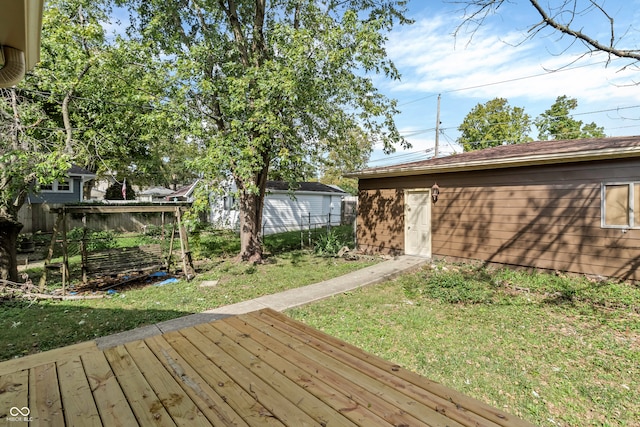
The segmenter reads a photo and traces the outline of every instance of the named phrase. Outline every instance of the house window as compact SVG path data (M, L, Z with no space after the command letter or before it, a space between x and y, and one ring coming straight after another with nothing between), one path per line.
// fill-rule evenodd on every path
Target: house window
M640 183L612 183L610 184L603 184L602 189L602 227L609 228L640 228Z
M70 183L67 181L57 181L57 191L62 192L70 192L71 190Z
M54 182L49 184L40 184L40 190L44 192L51 192L72 193L72 187L69 181L58 180L54 180Z
M236 201L234 196L230 195L226 195L223 200L223 204L224 210L230 211L235 209L236 207Z

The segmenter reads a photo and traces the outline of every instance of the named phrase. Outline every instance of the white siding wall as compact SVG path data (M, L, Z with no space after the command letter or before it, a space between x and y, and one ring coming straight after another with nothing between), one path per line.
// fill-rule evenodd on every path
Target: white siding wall
M299 194L294 200L287 193L268 193L265 198L265 203L263 211L263 231L265 235L311 228L325 227L330 218L331 225L339 225L341 214L341 195L313 194ZM221 198L211 201L211 222L218 227L228 229L238 229L239 225L238 211L225 209L223 200Z

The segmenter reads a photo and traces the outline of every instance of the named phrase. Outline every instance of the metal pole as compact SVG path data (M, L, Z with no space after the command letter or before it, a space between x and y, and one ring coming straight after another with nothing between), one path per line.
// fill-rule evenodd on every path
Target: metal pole
M441 94L439 94L437 100L437 110L436 127L434 155L434 158L437 158L439 154L439 144L440 122L440 108Z
M67 281L69 277L69 263L68 256L67 233L67 219L66 212L65 208L62 208L62 245L63 251L62 274L62 295L64 296L66 292L66 287Z

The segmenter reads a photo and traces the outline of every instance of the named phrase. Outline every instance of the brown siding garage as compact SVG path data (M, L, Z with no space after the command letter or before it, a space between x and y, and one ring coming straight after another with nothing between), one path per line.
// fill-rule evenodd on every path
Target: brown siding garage
M483 168L478 165L482 157L475 152L413 164L419 170L412 170L410 165L398 166L395 177L391 168L361 171L360 178L358 241L360 249L367 252L404 253L404 191L416 188L431 188L436 182L440 189L437 202L431 202L431 252L433 256L464 258L507 264L640 280L640 229L633 225L608 227L603 222L602 194L604 184L617 184L615 190L626 190L628 183L640 182L640 138L634 138L597 140L540 142L482 150L492 163ZM539 162L527 154L527 147L535 144L539 153L541 145L558 148L576 147L570 154L562 153L561 158ZM586 156L575 162L576 154L590 151L603 153L602 141L610 154L605 158ZM623 203L629 192L624 192L624 197L608 202L611 210L620 205L625 213L629 207ZM619 158L609 152L617 147L626 153ZM527 158L526 162L510 165L513 160ZM640 223L640 205L638 207L636 223ZM632 154L630 147L637 147L637 155ZM639 202L630 201L631 209ZM447 168L446 158L450 165L460 165ZM511 153L511 157L504 157L505 153ZM470 166L475 161L477 167Z
M360 186L358 201L357 236L360 250L369 253L401 254L404 250L404 200L403 191L399 189L364 189Z

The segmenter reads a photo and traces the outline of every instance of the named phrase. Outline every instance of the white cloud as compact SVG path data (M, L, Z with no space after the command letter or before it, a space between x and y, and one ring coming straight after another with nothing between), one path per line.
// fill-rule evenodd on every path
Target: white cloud
M565 54L554 56L550 54L542 41L535 39L525 41L522 33L513 31L502 33L496 27L481 26L467 46L467 40L455 40L452 34L457 21L434 17L393 32L386 49L403 76L400 82L387 83L385 88L393 96L404 98L409 91L413 96L422 93L451 93L461 96L487 100L496 97L529 99L533 101L553 99L564 94L578 98L582 102L640 102L640 91L622 87L633 82L638 72L633 69L621 69L624 64L620 59L612 62L608 67L604 67L605 55L597 55L581 58Z

